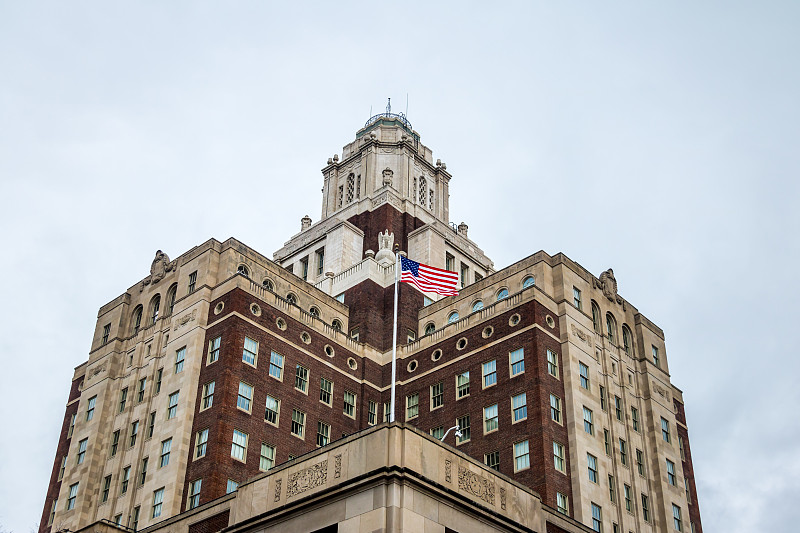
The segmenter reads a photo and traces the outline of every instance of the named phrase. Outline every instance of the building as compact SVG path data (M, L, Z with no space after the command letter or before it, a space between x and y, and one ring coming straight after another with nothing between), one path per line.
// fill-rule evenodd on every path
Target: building
M467 224L449 224L449 174L403 116L386 113L373 117L323 169L322 217L316 224L304 216L300 231L269 259L234 239L205 242L172 260L159 250L146 277L100 309L89 358L75 370L39 531L76 530L104 519L139 530L219 501L248 480L269 478L329 446L368 439L372 427L388 420L391 373L394 248L418 261L460 272L461 294L443 299L421 293L408 284L400 284L396 420L429 434L492 469L540 498L540 508L562 514L569 525L607 531L702 531L681 391L671 384L663 331L620 295L611 268L597 277L564 255L538 252L500 270L468 236ZM458 423L461 433L444 433Z

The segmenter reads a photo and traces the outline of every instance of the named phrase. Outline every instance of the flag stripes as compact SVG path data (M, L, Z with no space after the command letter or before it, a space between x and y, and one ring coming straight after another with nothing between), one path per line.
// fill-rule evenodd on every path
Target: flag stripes
M401 282L411 283L423 292L433 292L443 295L457 295L458 273L422 264L400 256L401 268Z

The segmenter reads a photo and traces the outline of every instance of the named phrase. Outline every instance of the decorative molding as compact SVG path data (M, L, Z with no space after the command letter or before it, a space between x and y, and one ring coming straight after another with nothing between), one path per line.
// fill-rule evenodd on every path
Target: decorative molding
M191 313L183 316L176 321L176 325L173 328L174 331L176 331L190 322L196 320L197 313L197 309L194 309Z
M102 363L104 364L99 365L92 369L91 373L88 377L87 380L89 380L106 370L106 362Z
M580 340L590 346L592 345L592 341L589 335L582 330L579 326L578 328L575 324L571 324L572 334Z
M472 494L478 497L484 501L493 505L495 504L495 485L487 479L480 476L459 465L458 482L459 489Z
M340 478L341 476L342 458L342 456L343 455L339 454L335 456L335 469L334 478Z
M501 505L501 509L504 510L506 509L506 489L504 488L500 488L499 490Z
M281 490L282 482L281 478L276 480L275 491L274 502L279 502L281 497Z
M445 461L445 478L446 482L451 483L452 483L451 467L452 463L449 459Z
M327 459L295 473L289 476L287 484L287 498L295 496L317 487L324 485L327 481L328 460Z

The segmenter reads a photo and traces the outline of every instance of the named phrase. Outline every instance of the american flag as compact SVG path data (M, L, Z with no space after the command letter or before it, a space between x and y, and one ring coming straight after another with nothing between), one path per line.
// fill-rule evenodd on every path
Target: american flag
M422 264L400 256L401 266L401 281L410 283L414 285L423 292L434 292L443 295L458 295L457 285L458 283L458 273L437 268Z

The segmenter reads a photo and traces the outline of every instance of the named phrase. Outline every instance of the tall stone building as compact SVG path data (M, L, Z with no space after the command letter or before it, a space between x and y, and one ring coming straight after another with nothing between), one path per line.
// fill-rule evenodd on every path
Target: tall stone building
M88 360L75 369L39 531L76 530L103 519L138 530L216 502L250 480L279 473L323 447L336 446L388 420L391 373L395 249L420 262L460 273L460 295L440 298L401 283L399 305L396 421L408 432L412 426L452 447L450 453L466 455L539 496L541 507L568 524L607 532L702 531L681 390L672 385L663 331L620 294L611 268L597 277L564 255L537 252L499 271L469 235L467 224L449 224L449 173L403 116L388 113L375 116L322 169L324 181L321 220L301 219L301 230L269 259L233 238L221 242L211 239L172 260L159 250L147 276L100 309Z

